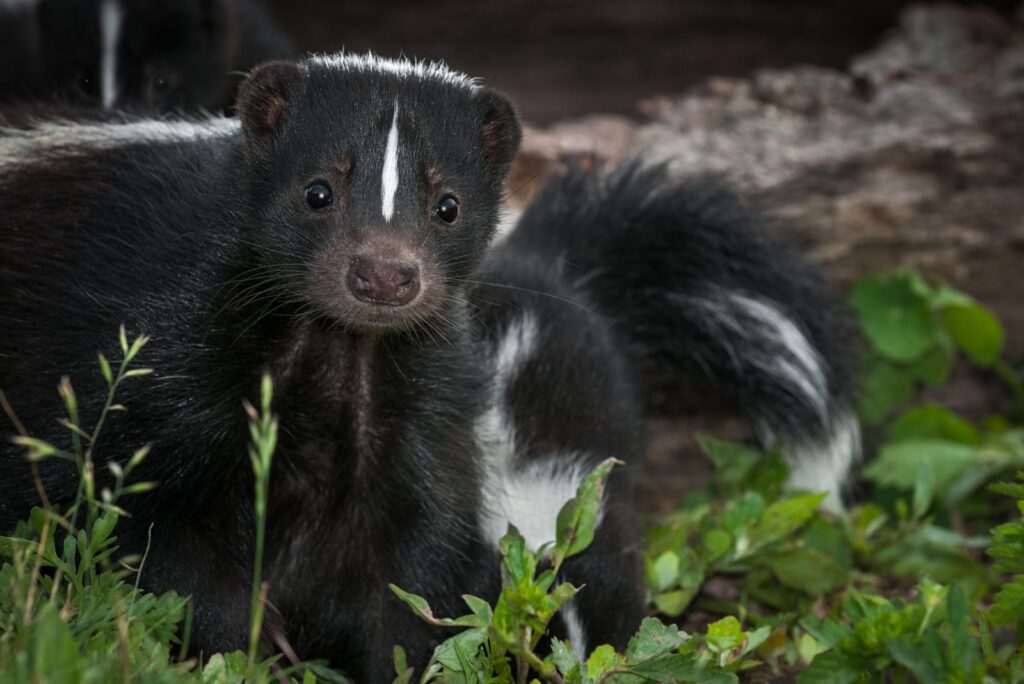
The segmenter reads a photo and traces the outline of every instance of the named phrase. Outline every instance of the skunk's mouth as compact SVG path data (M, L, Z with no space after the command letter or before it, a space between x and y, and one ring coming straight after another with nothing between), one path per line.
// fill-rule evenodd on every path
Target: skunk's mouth
M316 309L329 319L352 330L375 333L403 332L421 327L429 328L436 325L433 321L440 311L447 295L447 284L432 259L419 258L400 260L385 258L358 256L334 257L327 255L315 262L309 273L306 290L307 295Z
M429 326L431 320L437 312L438 307L415 301L401 305L352 301L345 306L345 310L341 316L331 316L352 328L369 332L399 332L413 329L422 325Z

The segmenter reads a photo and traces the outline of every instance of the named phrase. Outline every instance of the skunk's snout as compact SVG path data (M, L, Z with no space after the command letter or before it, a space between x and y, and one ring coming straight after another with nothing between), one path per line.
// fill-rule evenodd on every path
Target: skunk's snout
M408 304L415 299L420 290L419 263L379 257L357 257L352 260L346 279L349 290L356 298L366 302L396 306Z

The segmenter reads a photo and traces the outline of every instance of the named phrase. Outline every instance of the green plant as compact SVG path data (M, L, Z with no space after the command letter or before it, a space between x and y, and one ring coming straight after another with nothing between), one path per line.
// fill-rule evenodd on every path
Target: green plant
M393 590L421 618L434 625L465 628L438 646L418 681L473 682L508 681L526 682L531 672L545 681L569 684L617 682L736 682L734 672L757 664L748 656L768 636L768 629L745 633L736 619L728 617L710 626L704 639L695 639L673 625L665 625L655 618L646 619L624 653L617 653L609 644L596 647L584 661L571 645L553 637L550 641L550 654L542 658L536 651L553 616L581 590L557 579L563 561L585 550L594 538L604 481L615 462L610 459L599 465L582 483L575 497L565 504L558 516L556 540L534 552L527 548L523 538L512 526L501 542L503 590L494 606L475 596L464 596L471 613L455 619L436 618L425 600L393 586ZM412 682L413 670L407 667L402 650L396 650L397 684Z
M959 349L974 363L995 373L1015 396L1017 417L1024 417L1024 383L1002 357L1005 334L1002 326L993 313L967 295L947 285L932 283L910 268L879 272L861 280L854 286L850 298L869 344L863 357L861 416L867 424L881 424L892 410L906 403L918 383L931 386L945 384Z
M971 632L972 612L964 593L957 586L945 587L925 579L919 584L914 600L889 599L878 595L852 591L844 597L837 616L823 618L805 617L800 623L823 648L796 680L801 684L905 681L911 674L918 682L983 682L984 668L979 641Z
M264 552L267 504L271 464L277 440L278 422L271 412L272 384L269 375L264 375L261 384L261 407L259 411L246 401L245 408L249 418L251 445L248 449L255 482L256 542L250 611L251 619L246 670L247 679L251 678L255 668L268 587L262 581L262 567Z
M1011 627L1015 630L1013 664L1018 670L1024 670L1024 519L1018 518L997 526L993 531L993 540L987 554L995 559L995 569L1010 574L1008 581L1002 585L994 597L989 614L989 621L994 625ZM1024 515L1024 471L1017 474L1018 483L998 483L990 488L994 492L1013 497L1019 512Z

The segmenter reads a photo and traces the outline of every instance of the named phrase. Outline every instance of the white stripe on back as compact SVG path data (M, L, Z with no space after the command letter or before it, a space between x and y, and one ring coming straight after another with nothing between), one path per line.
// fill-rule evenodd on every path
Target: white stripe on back
M66 121L47 122L36 124L31 129L13 129L0 127L0 173L9 165L45 163L50 155L67 155L134 144L157 144L216 139L239 134L238 120L221 117L195 121L144 120L125 123L102 123L82 124Z
M586 662L588 653L586 640L583 623L576 608L576 601L572 600L562 606L560 615L565 625L568 639L573 653L584 663Z
M102 46L100 66L100 80L102 104L104 109L111 109L115 103L118 95L117 78L117 51L123 20L123 9L118 0L103 0L99 9L99 21Z
M392 122L387 141L382 177L382 213L385 221L390 221L394 212L394 202L399 180L398 157L398 132L397 127L399 107L396 99Z

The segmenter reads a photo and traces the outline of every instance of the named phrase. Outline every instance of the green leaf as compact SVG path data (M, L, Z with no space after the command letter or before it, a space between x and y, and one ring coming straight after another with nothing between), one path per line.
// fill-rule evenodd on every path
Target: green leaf
M533 579L536 562L533 555L526 549L525 540L515 527L510 524L507 533L499 542L499 547L503 560L503 568L508 574L512 584L516 584L528 578Z
M102 353L98 353L98 360L102 374L108 386L111 386L113 382L113 376L110 364L106 358Z
M128 468L130 470L143 462L148 455L151 449L152 444L147 444L135 451L129 461Z
M108 511L98 517L93 525L89 538L93 552L100 550L104 546L113 530L118 520L118 515Z
M909 410L899 417L888 429L891 441L904 441L914 439L941 439L973 445L979 445L982 440L982 435L970 422L948 409L935 404L926 404Z
M996 594L989 614L991 623L999 626L1014 625L1024 619L1024 575L1018 575L1010 582L1004 584Z
M751 551L760 549L791 535L808 523L815 514L819 506L827 495L823 494L809 494L793 496L772 504L766 508L761 519L756 526L752 528L749 535Z
M606 478L618 461L610 457L595 467L579 487L576 496L564 505L557 516L557 533L554 557L557 564L587 548L593 540Z
M941 284L929 297L930 304L933 309L940 310L950 307L961 306L968 306L974 304L973 298L953 288L946 284Z
M712 652L719 653L732 650L741 644L746 636L739 621L733 616L727 616L710 624L707 629L706 644Z
M604 644L593 650L588 659L586 664L588 677L595 680L599 679L606 672L624 663L622 656L618 655L612 646Z
M481 627L460 632L447 639L435 648L431 661L441 664L446 670L453 672L471 672L476 670L476 656L487 638L486 630ZM488 674L484 672L478 674Z
M770 568L774 576L784 585L815 597L823 595L845 585L848 580L847 572L832 558L816 549L805 547L770 556L764 563Z
M936 343L939 336L939 329L934 319L928 302L915 288L917 276L906 272L876 274L862 280L853 287L851 300L867 336L878 351L892 360L906 362L915 360Z
M911 491L915 486L922 462L928 465L934 473L937 493L942 497L959 477L976 465L975 447L958 442L938 439L911 439L905 441L887 444L881 450L877 458L862 471L864 477L877 483Z
M68 460L73 460L72 456L63 452L52 445L42 440L34 438L19 435L11 438L12 443L25 448L28 452L29 459L34 461L43 459L53 456L64 458Z
M717 478L727 493L735 492L739 486L762 457L762 453L744 445L708 436L699 438L700 449L708 456L715 468Z
M879 424L895 409L908 401L913 393L914 383L914 372L879 356L868 354L862 365L863 370L859 376L858 412L865 423L871 425Z
M124 363L127 364L134 360L135 357L149 341L149 336L141 335L132 341L125 353Z
M979 644L970 636L971 613L965 593L959 585L954 584L950 588L947 600L948 654L950 659L958 668L960 672L971 673L979 659Z
M828 648L834 648L843 642L853 638L854 632L847 626L830 618L819 619L812 616L807 616L799 621L800 626Z
M681 631L674 625L665 625L656 618L648 617L642 621L639 629L629 642L626 655L631 665L672 652L690 638L686 633Z
M245 675L245 664L244 659L239 669L236 661L232 661L224 654L218 653L209 657L202 671L201 679L204 684L234 684L243 682Z
M33 654L35 680L43 681L72 681L79 655L77 646L67 623L62 618L55 602L47 602L36 618L37 622L30 634L29 653Z
M750 653L758 648L768 639L772 632L772 628L766 625L747 633L742 653L745 655Z
M914 483L912 502L912 516L914 520L921 520L930 508L935 495L935 474L934 469L930 461L923 460L918 465L918 473Z
M853 566L853 554L852 543L846 531L820 516L815 516L801 532L799 538L806 547L817 550L830 558L841 568L845 571L851 570Z
M947 342L941 342L937 346L927 351L911 364L907 369L914 378L930 386L937 386L945 384L949 378L955 356L952 343Z
M886 648L891 657L898 663L908 669L916 677L919 682L938 682L943 680L939 672L930 661L926 650L922 645L910 643L904 639L900 638L887 641Z
M679 616L686 608L693 599L696 594L695 590L686 589L688 590L677 590L655 594L652 599L658 611L663 614L674 617Z
M395 645L392 650L393 654L393 662L395 666L396 674L401 675L407 668L407 658L405 650L400 645Z
M482 627L486 624L479 616L475 614L453 619L449 618L439 618L435 617L426 599L420 596L405 591L393 584L388 584L394 594L409 606L417 616L430 624L442 626Z
M802 633L797 642L797 651L802 662L806 664L811 663L816 656L828 650L827 646L821 643L808 633Z
M564 641L552 636L551 643L552 656L555 666L567 682L578 682L582 681L583 664L573 650Z
M873 681L866 677L871 674L869 666L859 663L848 657L835 651L830 651L817 655L806 669L797 674L797 684L852 684L863 681Z
M614 676L607 681L617 684L638 684L638 676L642 682L653 684L667 683L726 684L734 684L739 680L733 673L711 670L691 657L679 656L662 656L629 667L626 674L620 677Z
M659 591L663 591L674 585L679 580L680 561L679 557L674 551L668 550L658 556L656 560L650 565L649 572L649 577L654 588Z
M462 596L464 601L476 617L480 619L483 624L489 623L492 617L492 610L491 605L481 598L467 594Z
M731 535L724 530L718 529L712 529L705 534L701 541L701 545L705 561L708 563L713 563L726 555L733 545L733 539Z
M740 485L740 490L749 490L759 493L766 501L773 501L779 499L783 494L790 470L783 454L777 449L763 455L761 459L748 472Z
M990 366L1000 357L1004 344L1005 334L1001 324L991 311L977 303L949 306L942 313L944 323L957 346L976 363L983 366Z

